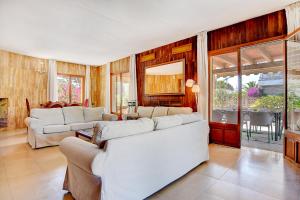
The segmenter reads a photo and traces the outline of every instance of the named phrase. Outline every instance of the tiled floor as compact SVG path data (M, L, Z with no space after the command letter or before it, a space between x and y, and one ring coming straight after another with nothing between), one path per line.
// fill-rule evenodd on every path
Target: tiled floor
M199 166L185 176L170 185L152 196L148 199L155 200L162 200L166 199L179 200L195 200L199 199L208 200L233 200L237 199L246 200L266 200L270 199L295 200L300 200L300 169L291 164L283 159L282 154L273 152L248 148L244 148L240 150L216 145L210 145L210 161ZM62 199L72 199L71 195L62 190L62 186L66 167L66 159L60 152L58 147L52 147L35 150L31 149L28 144L24 143L26 134L17 134L6 138L0 137L0 200L20 199L24 200L47 199L51 200ZM14 143L15 139L21 143L18 144ZM4 139L10 145L5 145Z

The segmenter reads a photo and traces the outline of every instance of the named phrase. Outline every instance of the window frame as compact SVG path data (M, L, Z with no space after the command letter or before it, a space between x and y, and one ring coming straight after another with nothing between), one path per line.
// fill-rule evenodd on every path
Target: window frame
M122 72L118 73L110 73L110 109L112 114L115 114L119 116L122 116L123 112L122 113L123 107L122 109L123 105L123 76L124 74L128 74L130 72ZM113 112L112 109L113 111L113 103L112 105L113 99L112 94L113 90L112 85L112 76L114 76L115 75L120 76L120 84L121 82L120 91L120 105L118 105L116 104L117 107L120 106L121 110L120 108L120 114L119 112L118 114L118 109L116 109L117 112ZM117 96L116 94L115 96Z
M69 80L69 91L68 89L69 97L69 101L67 103L71 104L74 103L82 103L84 102L85 86L85 76L81 75L67 74L61 73L57 73L57 76L63 76L68 78ZM81 89L82 87L81 94L81 102L72 102L72 94L71 79L74 78L81 78L82 80L82 85Z

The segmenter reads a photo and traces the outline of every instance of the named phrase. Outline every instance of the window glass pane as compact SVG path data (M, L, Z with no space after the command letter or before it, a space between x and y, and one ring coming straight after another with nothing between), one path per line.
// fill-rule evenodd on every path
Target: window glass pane
M111 88L112 94L111 92L112 98L111 96L112 102L111 101L112 106L112 112L115 113L122 113L120 112L121 104L121 74L117 74L115 75L111 75Z
M82 89L83 83L83 78L81 77L77 77L73 76L75 77L71 77L71 103L81 103L82 101L83 87Z
M119 74L118 76L117 74L116 81L116 104L117 106L116 105L117 111L115 112L120 113L121 113L121 74Z
M126 73L122 74L122 112L123 114L127 114L128 110L129 93L130 76L130 74L129 73Z
M68 102L68 104L70 99L69 88L69 83L70 85L69 80L70 80L68 76L60 75L57 76L58 86L58 101Z
M291 40L287 42L287 90L288 94L287 95L288 99L287 120L287 128L288 128L294 131L300 131L300 41L295 40Z
M238 108L238 72L237 67L238 61L237 56L237 52L232 52L234 53L229 53L215 56L211 57L211 71L212 69L211 76L211 107L210 114L211 118L210 120L214 122L219 122L233 124L237 124Z
M112 94L111 98L112 100L111 102L112 112L115 113L117 112L117 107L116 109L117 105L116 99L117 89L117 83L116 85L117 79L117 75L111 75L111 96Z
M120 114L126 114L128 111L129 90L130 78L130 74L128 73L122 73L120 74L115 74L111 75L111 89L112 93L111 94L111 98L112 112Z

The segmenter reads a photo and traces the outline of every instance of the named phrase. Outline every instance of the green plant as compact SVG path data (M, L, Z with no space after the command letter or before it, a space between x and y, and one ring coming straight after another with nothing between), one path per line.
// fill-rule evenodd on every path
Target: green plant
M252 81L248 82L245 86L244 84L243 89L246 93L247 92L249 88L257 87L257 83L255 81Z
M300 97L299 97L293 93L290 93L288 96L288 110L296 109L300 109Z
M259 98L251 105L250 106L251 108L259 110L264 109L266 109L270 111L282 111L284 107L284 97L282 96L277 96L267 95L269 96L264 96Z
M216 83L216 88L219 89L231 90L232 92L234 90L233 86L225 80L218 80Z

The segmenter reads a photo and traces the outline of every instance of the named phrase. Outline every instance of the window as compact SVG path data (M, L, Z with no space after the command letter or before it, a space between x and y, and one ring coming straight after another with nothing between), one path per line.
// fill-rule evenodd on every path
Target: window
M130 78L130 74L128 72L126 73L111 74L111 107L112 113L122 114L126 114L128 109L129 91Z
M238 112L237 113L238 107L238 71L237 67L238 63L238 56L237 52L228 53L214 56L211 57L212 70L211 73L211 108L210 113L211 111L210 117L212 122L219 122L224 123L237 124Z
M79 103L83 102L84 82L84 77L82 76L67 75L63 74L59 74L57 77L58 81L58 100L61 101L69 103Z

